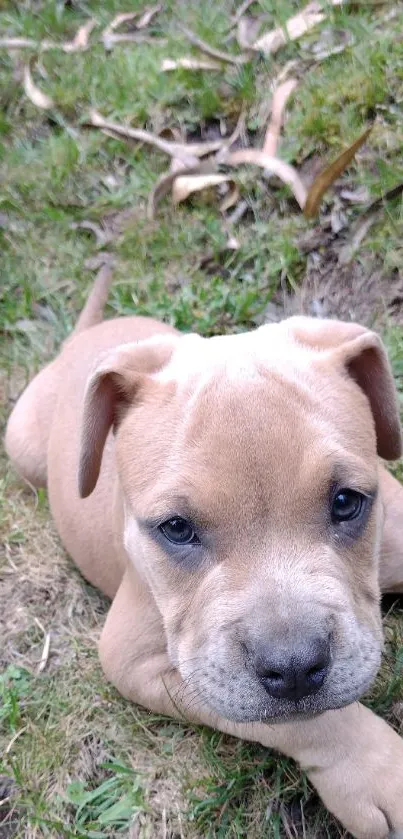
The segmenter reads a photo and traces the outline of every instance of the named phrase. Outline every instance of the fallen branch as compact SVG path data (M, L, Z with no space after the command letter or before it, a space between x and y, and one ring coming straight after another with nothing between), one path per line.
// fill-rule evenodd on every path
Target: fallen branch
M216 62L205 60L198 60L190 56L185 56L176 60L167 58L162 61L161 70L165 72L173 71L177 69L185 69L193 71L202 70L209 70L213 71L222 70L221 65Z
M226 140L220 140L207 142L184 144L166 140L143 129L136 129L106 120L97 111L92 110L90 116L90 125L99 128L113 132L114 135L136 140L147 144L153 146L171 157L180 159L187 166L193 166L196 158L204 157L221 148L224 144Z
M283 161L276 157L267 155L264 151L255 149L241 149L241 150L231 153L225 161L229 166L237 166L250 163L258 166L275 175L290 187L301 209L304 208L307 197L307 191L296 169L291 165Z
M222 62L239 66L250 61L250 56L241 55L236 56L225 53L213 47L201 39L194 33L186 27L180 26L181 31L185 34L190 42L199 49L211 57L217 59Z
M283 26L278 27L262 35L251 45L251 49L266 55L274 54L289 41L295 40L301 37L325 19L326 17L323 6L316 0L312 0L307 6L295 15L288 19ZM344 0L329 0L331 6L338 6L343 4Z
M31 75L30 66L26 64L24 71L24 90L26 95L35 106L43 110L51 109L54 105L53 100L46 94L41 91L34 83Z
M273 94L271 112L271 117L267 128L263 147L263 151L270 156L274 156L277 150L284 114L286 104L291 94L294 90L298 83L296 79L289 79L276 87Z

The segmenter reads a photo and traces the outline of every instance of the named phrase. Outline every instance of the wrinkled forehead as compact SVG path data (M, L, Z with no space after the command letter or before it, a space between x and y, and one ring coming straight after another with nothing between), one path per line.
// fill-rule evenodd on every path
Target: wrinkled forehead
M343 471L343 465L350 469L350 477L355 471L372 472L376 463L375 442L372 419L366 399L355 384L331 368L317 369L311 354L293 343L281 329L266 327L254 333L206 340L191 336L186 338L171 365L162 373L168 381L170 376L176 380L181 408L181 426L173 453L173 461L194 480L209 480L210 476L225 476L231 486L238 480L255 486L260 481L287 485L320 469L324 472Z
M286 357L295 352L296 347L290 339L289 331L280 324L275 324L252 331L230 336L218 336L206 339L196 334L185 335L181 339L170 361L157 377L162 382L175 381L179 389L183 388L186 392L192 384L196 394L217 375L224 375L229 382L258 379L267 369L278 370L284 369ZM305 366L307 362L307 354L301 347L299 354L299 364Z
M159 381L174 383L177 395L183 406L183 414L192 435L204 433L227 437L244 433L258 440L260 436L285 439L291 434L296 445L311 434L317 434L319 425L324 433L336 435L349 448L372 449L374 442L373 423L366 398L357 385L330 360L326 361L324 355L295 341L285 321L279 324L267 325L248 333L204 339L196 335L183 336L168 365L156 376Z

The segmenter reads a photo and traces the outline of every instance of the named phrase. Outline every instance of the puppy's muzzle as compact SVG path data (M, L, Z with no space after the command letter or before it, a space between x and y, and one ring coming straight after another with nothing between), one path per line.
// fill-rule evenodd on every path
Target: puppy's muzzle
M323 685L329 671L331 656L329 640L317 637L304 640L289 646L271 648L261 645L254 651L253 664L260 682L271 697L297 701L307 696L317 693Z

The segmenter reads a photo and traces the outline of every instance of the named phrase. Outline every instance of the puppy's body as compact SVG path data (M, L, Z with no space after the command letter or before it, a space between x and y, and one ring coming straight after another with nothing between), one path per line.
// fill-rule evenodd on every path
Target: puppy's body
M123 318L96 324L108 286L96 285L73 336L66 342L59 357L36 377L17 403L7 429L6 446L19 471L35 486L48 486L52 513L64 545L87 579L114 599L100 641L100 657L107 676L125 696L156 711L183 716L277 748L296 758L305 767L327 805L357 837L378 839L403 828L403 744L396 734L355 700L369 687L379 665L381 646L379 589L403 591L403 490L378 464L378 456L393 457L399 453L400 435L392 380L381 345L374 335L357 326L296 319L252 333L208 340L179 334L165 325L143 318ZM328 510L338 488L351 487L368 499L362 516L336 527ZM193 527L194 539L179 545L165 537L178 529L178 521Z

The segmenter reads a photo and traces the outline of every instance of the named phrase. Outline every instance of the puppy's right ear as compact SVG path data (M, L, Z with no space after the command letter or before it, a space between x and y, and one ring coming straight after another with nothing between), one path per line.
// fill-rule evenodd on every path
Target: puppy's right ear
M90 495L94 489L98 479L105 442L111 426L115 431L129 405L135 401L147 379L160 370L169 362L178 340L174 334L138 342L121 345L104 354L88 381L85 394L82 425L78 480L80 497L84 498Z

